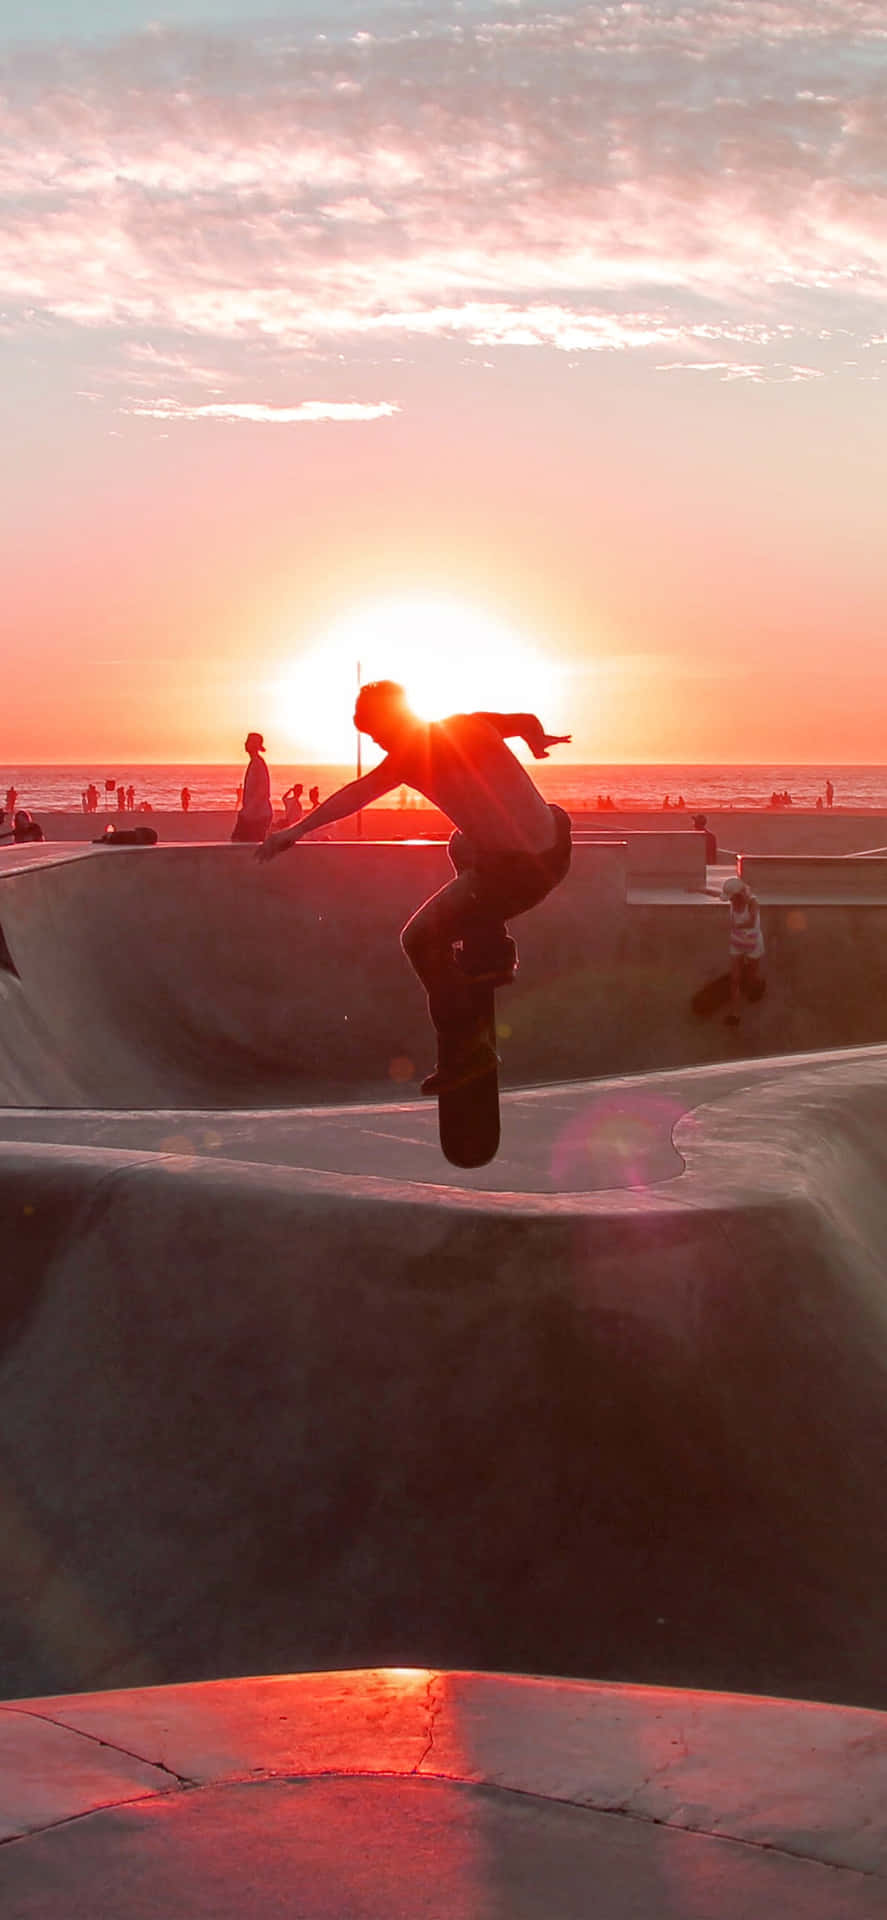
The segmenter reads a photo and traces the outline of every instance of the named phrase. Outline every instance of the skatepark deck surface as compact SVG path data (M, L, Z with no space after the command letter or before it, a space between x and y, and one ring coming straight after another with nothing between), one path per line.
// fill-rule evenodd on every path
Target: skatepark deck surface
M155 1920L156 1915L228 1920L282 1912L314 1920L586 1920L747 1920L750 1915L790 1914L793 1920L880 1920L887 1870L882 1813L887 1782L887 1734L883 1715L777 1701L472 1674L403 1669L239 1680L213 1684L0 1704L0 1781L7 1790L0 1839L0 1894L7 1920Z

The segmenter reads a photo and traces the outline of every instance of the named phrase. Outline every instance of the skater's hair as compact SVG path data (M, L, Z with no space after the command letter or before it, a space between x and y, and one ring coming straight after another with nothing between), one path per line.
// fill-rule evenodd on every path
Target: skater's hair
M389 680L379 680L365 684L361 689L356 700L354 717L356 726L361 730L372 714L385 709L393 710L402 709L405 713L408 709L407 697L402 684Z

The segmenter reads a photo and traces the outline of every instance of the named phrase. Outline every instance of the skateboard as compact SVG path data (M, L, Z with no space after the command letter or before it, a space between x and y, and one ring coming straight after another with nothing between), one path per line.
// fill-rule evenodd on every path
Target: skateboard
M497 1154L500 1137L498 1073L496 1042L495 989L512 981L518 965L517 948L503 923L482 917L466 928L453 950L453 957L465 977L469 992L467 1003L461 995L459 1009L451 1022L438 1028L438 1066L443 1070L456 1069L479 1041L489 1047L489 1064L438 1097L440 1142L445 1156L453 1165L466 1168L485 1165Z
M482 1167L495 1157L500 1140L498 1065L495 1054L495 999L493 987L479 982L473 989L471 1007L464 1020L438 1031L438 1065L444 1070L459 1064L471 1039L479 1035L488 1040L492 1050L491 1066L438 1096L439 1133L442 1152L452 1165L463 1168Z
M707 983L693 995L690 1003L693 1013L700 1017L710 1016L728 1004L730 999L731 982L729 973L722 975ZM759 1001L766 991L766 982L760 977L756 982L747 980L744 972L740 987L744 998L753 1003Z

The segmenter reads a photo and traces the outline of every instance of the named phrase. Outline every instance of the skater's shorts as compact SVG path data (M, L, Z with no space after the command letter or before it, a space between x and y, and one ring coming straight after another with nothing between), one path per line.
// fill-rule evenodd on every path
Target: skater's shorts
M468 866L478 878L478 900L505 919L528 910L546 897L565 877L570 868L572 849L571 821L568 814L559 806L551 804L550 809L555 830L554 844L540 854L483 849L472 845L461 835L454 835L450 845L455 864L460 867Z

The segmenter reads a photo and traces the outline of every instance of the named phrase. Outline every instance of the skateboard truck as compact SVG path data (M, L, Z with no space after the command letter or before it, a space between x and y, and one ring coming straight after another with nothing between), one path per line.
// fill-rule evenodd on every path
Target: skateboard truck
M467 978L474 983L495 989L513 983L518 965L517 945L504 928L494 927L470 931L453 945L453 956L456 964Z
M499 1056L487 1038L481 1038L473 1049L459 1060L452 1060L440 1065L421 1082L420 1091L424 1096L437 1096L457 1091L475 1081L481 1080L491 1072L497 1070L500 1063Z

